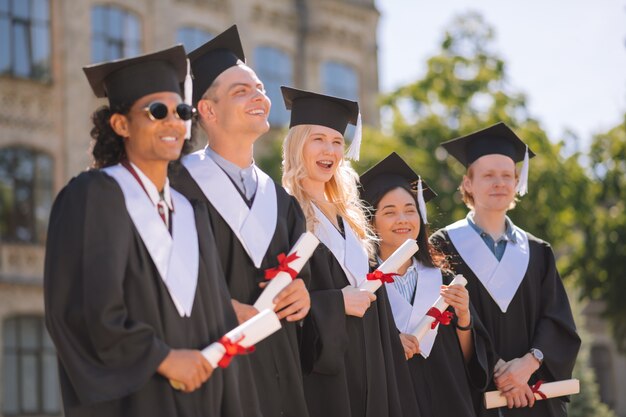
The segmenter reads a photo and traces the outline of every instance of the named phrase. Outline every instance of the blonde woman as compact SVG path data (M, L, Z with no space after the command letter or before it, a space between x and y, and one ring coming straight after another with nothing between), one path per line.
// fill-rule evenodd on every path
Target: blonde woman
M283 185L297 198L306 216L308 230L314 232L321 242L310 261L311 273L311 312L303 325L301 353L306 401L311 416L372 417L419 415L400 341L395 327L384 287L373 294L356 288L365 280L369 270L369 257L373 250L372 234L358 196L357 175L344 158L344 132L348 123L358 124L358 104L351 101L300 90L283 87L283 94L287 108L292 110L290 128L283 147ZM353 143L352 151L358 152L358 143Z

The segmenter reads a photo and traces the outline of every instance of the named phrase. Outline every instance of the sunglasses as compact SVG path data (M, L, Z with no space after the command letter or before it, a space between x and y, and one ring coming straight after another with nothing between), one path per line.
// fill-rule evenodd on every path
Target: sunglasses
M148 106L141 109L146 112L151 121L166 119L169 113L169 109L166 104L156 101L158 102L151 102ZM181 103L176 106L175 112L175 116L179 119L185 121L190 120L193 116L196 110L190 105L183 103Z

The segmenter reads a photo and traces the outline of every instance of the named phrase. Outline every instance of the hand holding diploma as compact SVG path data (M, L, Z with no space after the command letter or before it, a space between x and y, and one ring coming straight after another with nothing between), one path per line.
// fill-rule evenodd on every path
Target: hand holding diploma
M393 276L396 276L399 269L406 262L418 251L419 247L416 241L412 239L407 239L398 249L373 272L367 275L367 280L361 284L358 288L367 290L372 293L379 289L382 284L393 282Z
M452 317L450 313L446 311L448 305L442 296L440 296L433 305L427 314L421 319L416 328L412 333L416 337L419 342L430 329L434 329L438 323L446 325L449 324ZM467 280L461 275L456 275L450 285L450 286L458 284L464 286L467 284Z
M261 312L252 318L229 332L218 341L213 343L201 351L201 354L208 363L213 369L217 367L227 367L234 356L253 352L255 344L266 338L281 328L280 321L274 312L268 309L266 309ZM170 384L176 389L188 391L188 387L183 383L177 380L170 379Z
M578 394L580 391L580 385L579 380L575 379L566 380L547 383L539 381L530 388L536 400L542 400L550 398L554 398L567 395ZM486 409L490 409L500 407L507 406L507 398L498 391L485 392L484 399L484 404Z
M276 307L275 300L276 296L292 282L313 253L319 242L313 233L307 232L301 236L287 255L281 253L278 257L279 266L265 270L265 277L269 282L257 300L254 304L255 308L260 311L264 309L273 309Z

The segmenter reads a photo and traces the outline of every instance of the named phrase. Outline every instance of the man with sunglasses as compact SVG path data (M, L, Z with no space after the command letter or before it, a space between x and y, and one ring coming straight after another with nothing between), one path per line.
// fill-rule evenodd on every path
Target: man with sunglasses
M262 84L252 69L243 63L244 55L237 30L234 26L189 54L194 77L193 102L198 110L198 125L208 137L208 147L183 158L183 168L172 170L172 186L189 198L207 202L212 228L219 239L218 251L238 319L241 323L259 312L252 306L262 291L260 284L265 282L264 270L278 266L278 255L288 252L305 229L305 219L297 201L253 163L253 145L260 136L269 130L268 117L270 105ZM264 416L283 416L304 417L308 415L304 395L297 336L297 324L309 311L310 299L302 278L308 279L308 266L276 298L276 311L283 324L282 329L257 346L256 352L250 358L255 382L259 393L263 393L261 408Z
M186 134L185 122L191 119L192 107L181 102L180 85L186 74L187 63L184 48L176 47L139 57L89 66L83 69L97 97L108 97L109 106L103 106L93 114L94 168L77 176L59 193L52 210L47 242L44 281L46 323L59 357L61 389L66 416L258 416L258 401L247 358L237 358L228 368L214 370L199 350L217 340L237 324L217 258L215 243L204 205L191 203L169 187L167 172L169 162L179 158Z

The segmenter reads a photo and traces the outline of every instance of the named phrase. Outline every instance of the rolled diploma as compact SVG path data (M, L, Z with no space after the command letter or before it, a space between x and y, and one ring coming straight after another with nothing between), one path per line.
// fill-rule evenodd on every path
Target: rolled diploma
M426 315L420 320L415 330L411 333L420 341L430 328L435 319L436 318ZM432 306L436 308L441 312L448 308L448 304L444 300L441 295ZM467 280L460 274L455 276L451 283L448 285L454 285L459 284L464 286L467 284Z
M400 247L395 250L389 258L376 269L384 273L397 273L400 267L414 255L418 251L419 247L416 241L412 239L407 239ZM383 281L377 280L366 280L357 287L360 289L365 289L373 293L381 287Z
M273 301L280 291L286 287L292 280L291 274L284 272L279 272L275 277L271 279L266 287L254 304L254 307L259 311L266 309L273 309L275 305ZM290 262L289 266L299 273L312 254L320 242L312 232L304 232L287 255L297 252L298 259Z
M226 337L233 342L239 341L238 343L244 347L250 347L269 336L281 328L280 320L272 310L266 309L235 328L226 334ZM226 352L224 347L220 342L215 342L202 350L202 354L207 360L213 368L217 368L219 362Z
M547 383L542 384L539 389L547 398L553 398L568 395L580 393L580 384L578 379L568 379L570 380L565 380ZM485 393L484 398L484 404L486 409L490 409L500 407L507 406L507 402L505 397L501 395L499 391L490 391ZM537 393L535 393L536 400L543 400L543 398Z

